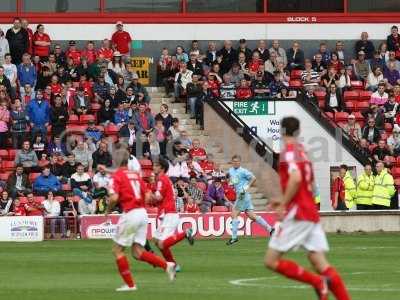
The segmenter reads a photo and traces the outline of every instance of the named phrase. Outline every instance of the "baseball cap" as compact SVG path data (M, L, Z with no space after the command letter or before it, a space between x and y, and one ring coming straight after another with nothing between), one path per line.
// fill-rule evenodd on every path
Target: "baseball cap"
M139 79L139 75L138 77L137 73L133 73L132 76L132 80Z
M123 22L120 20L116 22L117 27L119 25L123 26Z

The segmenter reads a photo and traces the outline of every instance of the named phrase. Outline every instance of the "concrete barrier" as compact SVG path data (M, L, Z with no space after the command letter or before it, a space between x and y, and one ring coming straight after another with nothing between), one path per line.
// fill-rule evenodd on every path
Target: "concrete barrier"
M388 210L386 211L355 211L333 212L321 212L321 220L325 231L329 233L342 232L375 232L379 231L392 232L400 232L400 210Z

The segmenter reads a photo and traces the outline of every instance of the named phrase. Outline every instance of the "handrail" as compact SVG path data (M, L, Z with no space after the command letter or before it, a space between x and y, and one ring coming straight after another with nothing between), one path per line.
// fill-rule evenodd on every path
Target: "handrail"
M277 170L279 158L279 154L273 151L273 149L266 144L236 113L222 100L215 100L207 102L214 110L217 114L223 118L234 131L238 133L246 142L248 144L253 147L257 154L259 155L276 170Z

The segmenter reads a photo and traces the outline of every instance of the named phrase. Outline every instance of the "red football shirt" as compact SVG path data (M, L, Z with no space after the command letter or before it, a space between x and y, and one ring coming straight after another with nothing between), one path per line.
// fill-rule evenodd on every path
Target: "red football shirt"
M185 204L184 207L184 212L187 213L196 213L200 212L200 210L197 204L195 203L191 204Z
M215 168L215 166L213 162L212 161L204 160L202 161L200 161L199 164L203 171L208 174L209 173L213 172Z
M168 176L164 174L158 176L157 181L156 187L158 192L161 194L162 200L159 206L159 212L162 213L176 213L176 205L173 185Z
M113 57L113 50L110 48L101 48L98 52L98 56L101 57L102 57L107 60L111 61Z
M57 83L58 84L50 84L52 93L53 95L60 94L61 94L62 87L61 84Z
M40 205L36 202L32 202L34 203L27 202L24 206L26 212L26 216L40 216L42 215L42 211L38 206ZM34 210L31 210L32 209ZM32 211L29 211L30 210Z
M122 54L128 54L129 52L129 44L130 44L132 40L130 35L128 32L124 31L117 31L112 35L112 39L111 39L113 44L116 45L116 49Z
M199 157L206 156L206 151L202 148L196 148L198 149L191 148L189 151L189 155L193 158L195 157Z
M76 66L77 66L81 64L81 51L80 51L76 49L74 50L68 50L66 53L66 57L68 58L72 58L73 61Z
M128 212L133 209L141 208L145 207L145 202L144 200L147 189L146 183L142 180L139 174L135 172L128 171L127 168L119 168L113 175L109 185L109 190L110 194L117 194L119 197L119 202L123 211Z
M51 42L49 35L48 36L45 32L41 35L37 33L36 32L33 36L33 46L34 54L39 56L40 57L45 57L49 55L50 47L51 46L45 46L35 45L35 42L38 41L47 42Z
M97 57L97 51L95 49L91 50L88 50L86 49L82 51L81 56L87 58L87 61L89 65L94 63L96 61Z
M282 189L284 192L288 183L290 173L294 170L298 170L301 174L301 182L295 195L287 205L287 210L289 213L292 209L296 209L295 219L299 220L303 220L316 223L319 222L319 215L314 202L313 191L314 174L313 173L312 164L308 158L301 144L296 143L294 144L287 144L280 155L279 172Z

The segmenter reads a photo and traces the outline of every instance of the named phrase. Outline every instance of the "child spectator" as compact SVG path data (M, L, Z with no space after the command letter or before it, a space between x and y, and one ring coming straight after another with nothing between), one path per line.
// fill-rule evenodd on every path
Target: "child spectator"
M20 202L19 198L16 198L14 201L14 206L12 212L11 211L10 215L17 216L26 216L27 214L26 210L25 209L25 205Z
M252 96L252 91L247 82L245 79L242 79L239 87L237 88L236 93L236 99L239 100L247 100L251 98Z
M188 196L187 202L184 206L184 212L187 213L199 213L200 211L199 207L198 206L194 201L193 198L189 197Z
M220 94L220 80L218 80L216 73L212 72L210 72L207 77L208 88L210 89L212 96L218 98Z
M198 139L193 139L192 146L193 147L189 150L189 154L192 159L196 161L201 161L206 159L207 158L205 149L201 147L200 146L200 140Z
M4 190L4 191L1 192L0 201L0 217L10 215L12 211L12 207L13 201L11 197L9 196L8 192Z

